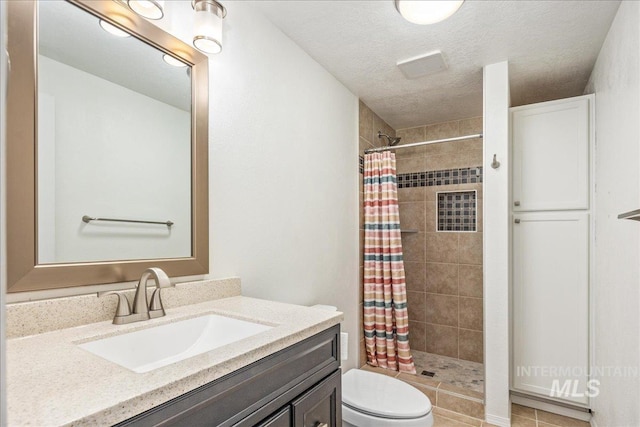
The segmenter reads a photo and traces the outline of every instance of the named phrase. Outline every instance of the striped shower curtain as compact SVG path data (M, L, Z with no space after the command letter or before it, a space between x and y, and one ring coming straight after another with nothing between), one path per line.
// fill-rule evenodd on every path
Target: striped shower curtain
M416 373L410 350L408 337L409 333L404 265L402 251L397 194L395 154L388 152L365 154L364 185L365 238L364 247L364 331L368 364L403 372Z

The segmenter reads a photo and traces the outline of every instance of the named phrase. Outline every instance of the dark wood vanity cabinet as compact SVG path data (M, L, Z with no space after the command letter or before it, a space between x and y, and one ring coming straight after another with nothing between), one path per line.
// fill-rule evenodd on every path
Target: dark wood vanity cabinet
M297 427L341 427L341 380L339 342L339 324L322 332L240 369L212 382L171 400L121 423L116 426L182 426Z

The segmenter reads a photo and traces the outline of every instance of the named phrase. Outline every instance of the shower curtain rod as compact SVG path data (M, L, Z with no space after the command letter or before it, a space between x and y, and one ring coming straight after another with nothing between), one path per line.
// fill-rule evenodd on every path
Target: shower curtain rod
M457 137L449 138L427 141L408 144L403 145L389 146L377 148L367 149L363 152L366 154L383 151L414 147L419 146L433 144L438 143L458 141L462 140L478 138L483 138L483 134L479 133L481 134L476 134Z

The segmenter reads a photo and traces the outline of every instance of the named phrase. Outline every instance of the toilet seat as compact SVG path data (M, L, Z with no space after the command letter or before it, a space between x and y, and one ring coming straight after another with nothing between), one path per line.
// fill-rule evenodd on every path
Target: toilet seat
M343 375L342 382L342 396L343 404L354 411L380 418L393 419L399 420L404 419L409 420L423 417L431 412L432 406L428 398L421 392L414 387L399 380L382 374L378 374L357 369L352 369Z

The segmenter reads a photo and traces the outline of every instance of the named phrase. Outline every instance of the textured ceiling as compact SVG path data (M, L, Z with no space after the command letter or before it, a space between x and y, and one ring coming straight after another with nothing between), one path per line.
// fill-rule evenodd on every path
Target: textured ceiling
M404 20L396 11L392 0L343 1L265 1L254 2L270 20L394 128L398 129L482 115L482 66L506 60L510 62L511 97L513 106L582 94L604 39L619 6L620 1L466 1L457 13L443 22L427 26L414 25ZM441 49L449 70L413 80L407 80L396 66L397 61Z

